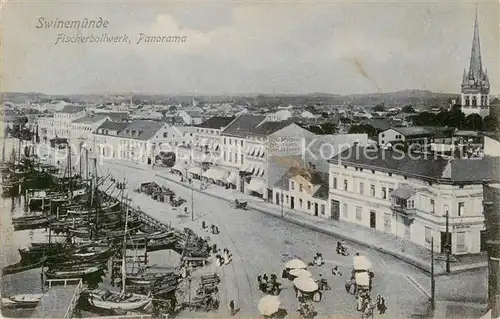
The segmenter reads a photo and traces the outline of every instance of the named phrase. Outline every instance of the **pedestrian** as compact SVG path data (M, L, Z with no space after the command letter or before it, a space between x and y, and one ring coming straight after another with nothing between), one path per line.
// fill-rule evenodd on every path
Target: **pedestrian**
M379 294L377 294L376 302L376 306L379 313L380 314L384 314L387 309L385 302L385 298L383 297Z
M230 312L231 316L234 316L235 312L235 305L234 300L231 300L229 304Z
M214 243L212 246L212 251L215 253L217 253L217 245Z
M332 269L332 275L335 276L342 276L342 275L339 269L338 265L336 266Z
M351 281L349 280L347 280L345 284L345 288L347 292L347 293L351 294Z
M262 277L260 274L257 278L258 283L259 287L262 283Z
M218 226L215 226L215 234L219 234L220 233L219 230Z
M268 277L266 273L263 275L263 280L267 285L268 279Z
M202 224L202 228L204 231L206 227L206 223L203 219Z
M42 272L40 273L41 285L41 289L43 293L44 291L45 281L43 269Z

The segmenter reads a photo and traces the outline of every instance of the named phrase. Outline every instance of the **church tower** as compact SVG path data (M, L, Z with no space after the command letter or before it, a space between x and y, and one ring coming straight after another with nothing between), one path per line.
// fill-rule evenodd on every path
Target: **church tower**
M469 68L468 72L464 69L461 87L461 110L466 116L475 113L479 114L483 118L489 115L490 96L489 98L490 87L487 70L483 71L481 58L479 34L477 7L476 8L476 12L474 30L472 45Z

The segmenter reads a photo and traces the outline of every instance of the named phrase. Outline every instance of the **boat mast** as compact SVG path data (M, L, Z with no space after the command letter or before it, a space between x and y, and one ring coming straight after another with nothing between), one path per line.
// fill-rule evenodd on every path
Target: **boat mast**
M122 289L121 293L122 297L125 293L126 281L126 239L128 227L128 209L129 209L127 204L125 204L126 208L125 219L124 236L123 241L122 262ZM129 199L127 198L127 196L125 200Z
M100 203L99 199L100 199L98 188L98 184L97 167L97 158L94 158L95 181L94 190L92 191L95 191L95 200L96 206L95 204L96 209L95 228L95 232L96 238L98 238L99 226L99 213Z

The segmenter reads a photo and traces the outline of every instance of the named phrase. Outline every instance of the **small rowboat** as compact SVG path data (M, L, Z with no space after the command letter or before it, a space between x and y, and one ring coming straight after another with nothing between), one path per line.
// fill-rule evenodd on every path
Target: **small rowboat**
M98 266L86 266L73 268L65 270L58 270L54 269L46 272L47 279L62 279L79 278L101 271L104 267L104 265L100 265Z
M1 299L1 306L7 308L15 309L26 308L35 308L38 304L42 298L43 294L20 294L7 297Z

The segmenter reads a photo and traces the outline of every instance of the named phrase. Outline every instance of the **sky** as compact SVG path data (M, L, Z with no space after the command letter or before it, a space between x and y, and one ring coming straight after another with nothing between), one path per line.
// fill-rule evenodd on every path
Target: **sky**
M463 70L469 65L476 5L470 1L380 2L274 1L149 2L145 1L67 2L52 1L20 2L8 0L1 9L2 47L1 91L6 92L40 92L48 94L100 94L124 92L169 94L297 94L318 92L340 94L387 92L409 89L419 89L451 93L459 92ZM499 18L498 1L482 1L477 5L483 68L487 68L493 93L498 93L499 81ZM107 22L107 28L87 28L73 29L39 28L41 19L46 22L53 20L82 20L86 18L94 21L100 18ZM128 36L129 43L56 43L59 33L68 36ZM183 36L186 42L146 43L144 38L137 44L140 34L147 36Z

